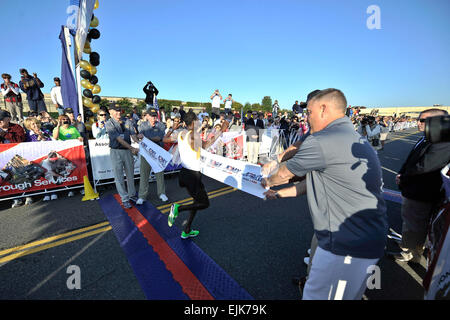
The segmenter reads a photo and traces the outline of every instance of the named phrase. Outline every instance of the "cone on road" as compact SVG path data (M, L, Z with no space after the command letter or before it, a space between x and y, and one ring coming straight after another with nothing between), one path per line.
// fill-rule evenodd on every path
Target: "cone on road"
M91 185L87 176L84 176L84 189L85 193L82 199L82 201L93 200L99 198L99 194L94 191Z

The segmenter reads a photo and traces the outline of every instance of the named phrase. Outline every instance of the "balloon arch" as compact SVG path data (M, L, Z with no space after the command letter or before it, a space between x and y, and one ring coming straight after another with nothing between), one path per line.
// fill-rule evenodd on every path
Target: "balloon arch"
M98 66L100 65L100 55L96 52L92 50L92 40L100 39L100 32L97 28L99 25L98 17L93 14L90 23L90 29L82 52L89 55L89 61L81 59L79 63L81 69L80 73L81 79L81 85L84 89L82 95L83 112L87 129L91 130L92 125L95 121L95 114L99 111L101 98L98 94L101 92L101 88L98 83L98 79L96 75ZM99 7L99 1L95 0L94 10Z

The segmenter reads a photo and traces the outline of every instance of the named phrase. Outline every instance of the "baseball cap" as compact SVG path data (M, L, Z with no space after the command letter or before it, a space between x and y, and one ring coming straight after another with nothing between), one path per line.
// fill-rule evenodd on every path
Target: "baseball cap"
M70 113L74 113L73 109L69 107L70 108L65 108L64 111L65 114Z
M0 121L5 120L3 119L8 117L11 118L11 116L9 112L5 110L1 110L0 113Z
M147 111L150 116L156 116L158 115L156 109L153 108L149 108L148 111Z
M60 81L60 78L58 77L54 77L54 79L52 80L56 81Z
M113 102L113 103L110 104L109 109L109 110L122 111L122 110L119 104Z

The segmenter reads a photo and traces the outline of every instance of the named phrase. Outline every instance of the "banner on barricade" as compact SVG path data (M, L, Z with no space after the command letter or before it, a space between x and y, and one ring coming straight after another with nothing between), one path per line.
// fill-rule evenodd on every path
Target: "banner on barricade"
M114 178L114 173L111 162L110 158L110 154L109 139L98 139L96 140L89 140L89 151L93 175L93 179L98 181L99 180L110 179ZM134 174L138 175L140 171L140 162L139 157L133 156L134 164ZM132 146L137 148L140 146L134 142Z
M83 184L83 177L87 176L86 159L83 144L77 140L70 140L68 141L54 141L30 142L7 144L0 144L0 196L4 196L26 192L32 192L36 191L80 184Z
M93 178L96 181L110 179L114 178L114 173L111 162L110 157L109 139L98 139L96 140L89 140L89 147L91 164L92 168ZM140 175L140 156L133 156L134 164L134 175ZM181 165L173 165L171 161L166 167L164 171L167 172L178 170L180 169ZM137 148L141 147L136 143L132 143L133 147ZM169 153L170 157L173 156Z
M230 159L217 155L215 155L203 149L202 148L200 158L202 174L235 188L263 199L265 197L263 193L266 191L261 185L262 174L261 173L261 167L244 161Z
M148 139L144 137L139 144L139 154L148 162L151 167L153 172L158 173L164 171L172 159L172 155L161 147L155 143Z

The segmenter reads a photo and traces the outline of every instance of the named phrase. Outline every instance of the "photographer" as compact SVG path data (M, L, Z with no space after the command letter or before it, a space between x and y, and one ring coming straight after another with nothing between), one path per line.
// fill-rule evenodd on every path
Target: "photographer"
M143 90L146 95L145 101L147 105L147 109L154 107L155 103L155 99L159 92L156 87L155 87L151 81L148 81L146 85L144 86Z
M44 95L40 89L44 87L44 85L38 77L36 73L33 73L33 77L29 75L26 69L20 69L21 79L19 83L21 90L27 94L27 98L29 105L30 112L34 111L35 112L47 111L47 109L44 100Z
M373 116L369 116L364 118L361 120L361 125L358 129L358 133L359 133L368 140L368 141L375 150L379 150L381 149L381 145L380 140L381 129L380 125L376 122L374 117Z
M431 143L423 135L413 148L396 177L396 182L401 190L403 199L402 203L401 214L403 222L402 227L402 246L403 252L395 258L400 261L409 261L419 263L424 250L424 246L426 238L428 225L432 213L438 208L443 195L441 188L442 182L440 175L440 170L450 162L450 142ZM438 109L429 109L420 113L418 120L418 127L419 131L424 133L426 129L425 119L437 116L447 115L446 111Z
M211 119L214 121L219 118L220 108L220 106L222 98L221 94L220 94L218 89L216 89L210 98L212 101L212 106Z

